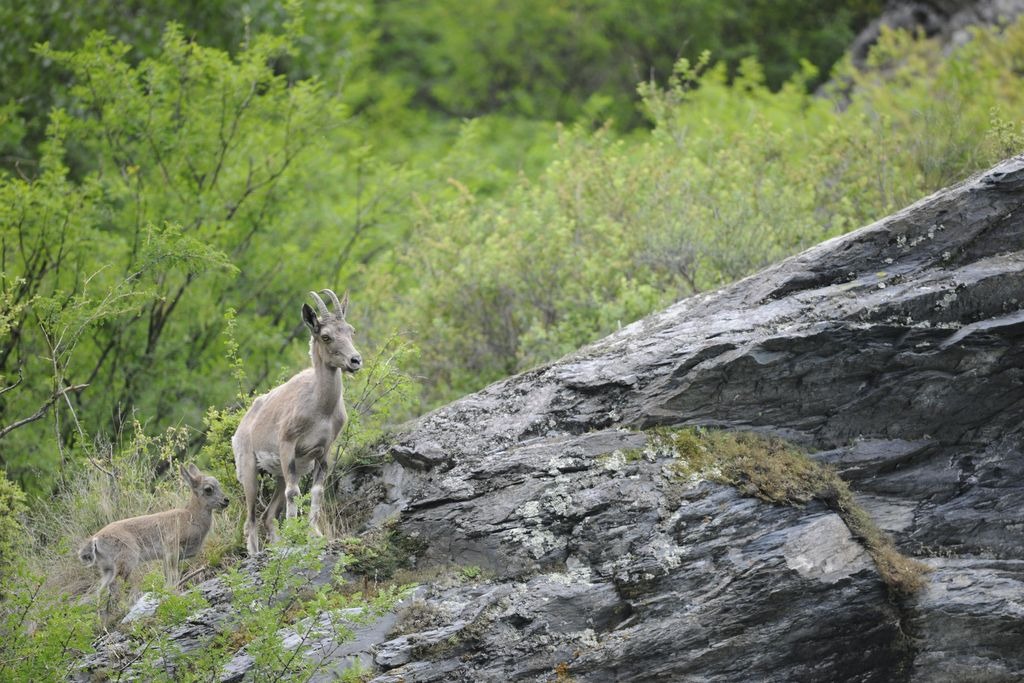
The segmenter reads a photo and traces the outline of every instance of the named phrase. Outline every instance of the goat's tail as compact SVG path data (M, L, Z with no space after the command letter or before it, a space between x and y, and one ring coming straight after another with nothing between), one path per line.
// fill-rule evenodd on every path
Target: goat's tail
M96 562L97 556L97 539L93 536L82 547L79 552L79 558L81 562L87 565L92 565Z

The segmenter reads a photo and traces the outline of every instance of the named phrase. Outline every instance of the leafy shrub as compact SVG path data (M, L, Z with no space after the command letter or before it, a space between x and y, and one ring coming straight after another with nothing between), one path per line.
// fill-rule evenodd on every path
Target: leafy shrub
M21 519L26 510L24 494L17 485L7 479L6 473L0 468L0 586L5 586L6 578L14 568L23 551L25 535ZM0 592L0 601L4 593Z
M666 86L641 85L642 106L655 127L651 133L624 140L609 129L577 125L562 129L550 163L536 180L521 176L508 190L480 192L455 177L456 193L421 202L415 232L395 257L393 266L416 274L387 316L398 327L414 330L423 353L418 372L427 377L425 404L430 407L513 373L556 358L686 295L722 286L825 239L873 221L1020 148L1007 115L1024 104L1013 64L1024 45L1024 20L1003 31L978 31L974 40L945 57L935 42L884 31L866 73L841 64L835 77L850 88L827 98L807 93L818 73L809 64L775 92L768 85L763 67L754 60L741 61L733 75L724 63L680 60ZM478 131L466 128L471 142Z
M238 336L256 384L289 364L281 349L282 330L298 328L298 302L286 318L276 304L310 288L306 280L334 279L345 264L341 256L301 269L281 269L281 262L338 240L334 230L306 229L286 245L266 237L298 219L315 225L317 207L295 196L295 187L311 180L299 163L321 136L344 121L341 103L325 94L316 79L291 82L274 70L275 59L293 52L294 33L253 34L235 56L190 42L179 25L169 25L155 54L133 65L130 46L96 32L74 51L41 46L39 54L72 79L66 108L53 111L36 177L0 176L0 242L25 246L6 250L0 288L13 311L0 326L0 374L52 378L25 384L4 395L4 415L28 415L69 384L101 383L105 401L58 401L53 408L59 440L67 444L87 443L91 434L120 431L136 408L163 428L169 424L198 423L206 405L224 403L234 391L232 373L220 364L224 311L231 303L237 310ZM60 466L27 428L5 436L4 462L15 477L30 463L44 473ZM72 170L68 159L86 159Z

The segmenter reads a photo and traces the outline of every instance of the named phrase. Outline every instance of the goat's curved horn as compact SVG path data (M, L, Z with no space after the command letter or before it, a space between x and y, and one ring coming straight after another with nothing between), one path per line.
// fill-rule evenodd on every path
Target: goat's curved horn
M334 307L336 313L340 315L344 315L344 312L337 296L331 289L324 289L323 292L326 293L331 300Z
M309 291L310 294L316 302L320 316L323 318L327 317L329 314L327 307L324 302L318 294L313 291Z

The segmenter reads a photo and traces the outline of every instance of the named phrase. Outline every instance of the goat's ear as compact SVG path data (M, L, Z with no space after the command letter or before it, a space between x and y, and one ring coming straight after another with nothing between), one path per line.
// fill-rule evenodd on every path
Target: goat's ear
M318 334L321 328L321 324L312 308L308 304L304 303L302 307L302 317L303 321L312 334Z
M349 294L348 290L346 290L341 300L339 313L342 318L346 317L347 312L349 304Z
M190 464L186 467L183 463L180 467L180 471L183 478L190 487L191 488L195 488L199 483L201 478L201 474L195 466L194 464Z

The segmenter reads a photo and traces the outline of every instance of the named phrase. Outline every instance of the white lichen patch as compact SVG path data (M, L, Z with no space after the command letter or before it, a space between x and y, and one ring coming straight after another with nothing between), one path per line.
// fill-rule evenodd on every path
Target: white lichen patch
M475 491L466 478L464 474L456 470L452 470L448 475L443 478L438 482L440 487L448 494L452 496L471 498L475 495Z
M680 461L683 465L682 467L668 468L663 469L663 472L675 482L681 482L688 485L694 485L704 481L721 481L725 478L720 465L706 466L699 468L691 468L689 462L680 457Z
M568 543L566 539L557 537L549 530L541 528L526 529L522 528L515 528L505 532L505 540L512 544L520 546L536 559L540 559L552 551L558 549L564 549Z
M667 573L681 565L684 552L683 548L678 545L667 538L663 537L656 539L649 544L648 548L653 556Z
M552 572L544 575L550 582L568 586L576 586L582 584L589 586L593 584L593 573L589 566L582 564L577 559L574 564L567 560L565 572Z
M624 453L620 450L616 450L598 460L605 470L613 472L621 471L626 465L627 461Z
M936 304L936 310L941 310L947 308L956 300L957 296L955 291L949 291L944 294Z
M572 497L566 489L562 487L558 487L545 493L543 504L545 508L553 514L560 517L568 517L574 503Z
M531 500L525 503L517 510L517 514L524 519L529 520L535 520L540 517L541 511L541 501Z
M547 463L547 472L553 476L558 474L563 470L575 468L577 465L577 461L575 458L563 455L559 455L551 458Z
M580 645L586 648L595 648L599 645L595 630L588 628L576 634L576 639Z

